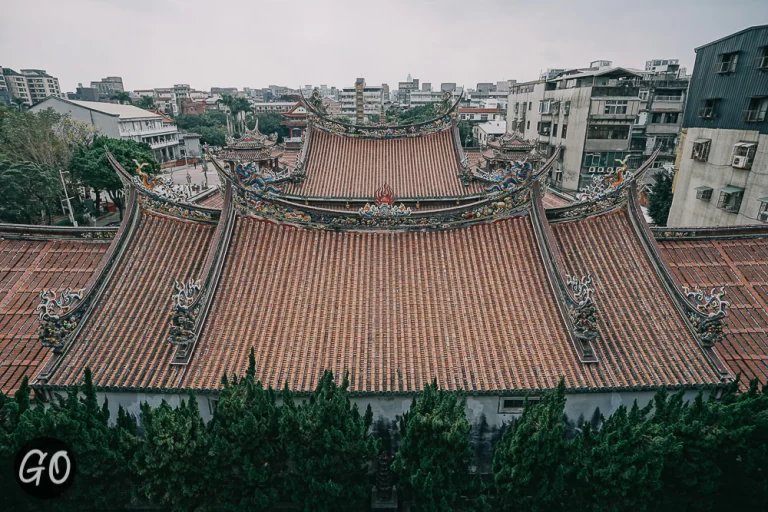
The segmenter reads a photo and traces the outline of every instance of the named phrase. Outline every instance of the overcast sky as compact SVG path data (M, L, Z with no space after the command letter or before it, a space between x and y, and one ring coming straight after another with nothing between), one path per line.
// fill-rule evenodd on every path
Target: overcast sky
M535 80L544 68L586 67L591 60L606 59L625 67L643 67L645 60L656 58L677 58L692 71L695 47L750 26L768 23L768 0L655 0L613 1L419 0L389 0L369 2L364 0L66 0L62 1L0 0L0 66L15 68L40 68L59 78L62 91L74 91L76 86L110 75L122 76L127 90L169 86L185 82L198 89L218 87L264 87L274 84L295 88L304 84L350 86L359 75L371 84L387 83L393 88L409 74L436 87L443 81L473 87L478 82L493 82L506 79Z

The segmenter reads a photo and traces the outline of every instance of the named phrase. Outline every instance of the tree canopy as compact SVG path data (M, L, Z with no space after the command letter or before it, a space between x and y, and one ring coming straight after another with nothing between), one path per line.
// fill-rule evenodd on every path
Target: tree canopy
M115 139L99 136L88 146L80 146L72 156L71 165L72 180L98 190L105 190L120 212L122 218L123 211L123 185L107 159L105 148L108 148L117 161L131 174L135 174L136 170L135 160L141 163L145 162L150 165L144 168L144 172L153 173L159 171L159 165L154 156L149 144L130 140Z
M144 109L153 109L157 108L153 96L143 95L134 103L136 107Z

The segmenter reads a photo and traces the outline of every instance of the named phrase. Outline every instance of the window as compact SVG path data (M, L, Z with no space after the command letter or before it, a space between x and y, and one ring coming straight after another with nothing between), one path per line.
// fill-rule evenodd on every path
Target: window
M693 146L691 156L692 159L697 161L704 162L708 161L708 156L710 149L711 143L711 139L698 139L693 142Z
M764 222L768 222L768 197L764 197L757 200L761 203L758 212L758 220Z
M641 90L639 93L639 97L641 101L647 101L649 96L649 91L647 90Z
M562 128L561 138L565 139L567 135L567 131L568 125L566 124L564 124Z
M743 112L744 120L748 122L762 122L766 120L766 114L768 111L768 97L752 97L750 100L747 110Z
M481 121L487 121L488 119L488 114L481 114L480 119L481 117Z
M717 114L717 109L719 105L720 100L719 98L705 99L702 107L699 111L699 117L706 119L714 119Z
M558 124L555 123L553 126L552 131L552 135L553 137L557 137L558 133Z
M651 123L656 124L673 124L678 122L679 117L679 113L666 113L656 112L652 114L651 119Z
M738 52L731 52L729 53L723 53L718 56L716 67L716 73L731 73L735 72L738 58Z
M720 194L717 207L725 211L732 213L738 213L740 208L743 197L744 189L740 187L728 186L720 189Z
M566 101L564 105L564 112L563 114L567 116L568 115L569 115L571 105L571 101Z
M210 398L208 399L209 411L212 416L215 413L218 402L218 399L214 399Z
M530 121L531 120L527 121L527 129L530 129Z
M628 101L626 100L607 100L605 103L604 114L626 114Z
M711 200L713 188L706 186L700 186L695 188L696 192L696 199L708 202Z
M499 405L499 413L508 413L506 414L515 413L521 414L526 404L529 406L539 402L540 397L528 396L530 397L501 397Z
M551 127L551 123L549 122L539 122L537 125L537 131L540 135L544 135L548 136L550 133Z
M761 70L768 70L768 46L763 46L765 47L760 48L758 52L757 62L756 63L756 67Z
M629 125L589 125L587 139L627 139L629 136Z
M532 102L529 102L528 105L528 110L530 111L532 108Z

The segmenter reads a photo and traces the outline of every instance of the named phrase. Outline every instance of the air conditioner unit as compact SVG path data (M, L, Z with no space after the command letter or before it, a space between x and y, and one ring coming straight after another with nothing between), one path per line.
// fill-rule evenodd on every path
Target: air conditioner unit
M764 211L764 212L759 213L758 218L760 221L764 222L768 222L768 211Z
M591 166L589 169L590 174L591 173L595 173L597 169L595 166Z
M749 168L749 157L743 156L733 155L731 163L732 167L736 168L745 169Z
M606 170L607 173L612 173L614 172L614 168L612 167L607 167Z
M605 172L605 168L603 167L598 167L597 170L598 173L603 173Z

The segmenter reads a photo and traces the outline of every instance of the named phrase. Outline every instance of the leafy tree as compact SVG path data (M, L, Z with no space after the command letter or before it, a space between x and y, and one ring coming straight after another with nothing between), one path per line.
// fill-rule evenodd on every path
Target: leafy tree
M566 492L569 487L569 446L565 438L565 424L562 419L565 405L565 384L563 378L555 391L544 395L538 404L526 404L522 416L507 429L495 451L493 465L494 479L500 504L506 509L539 510L563 510L567 505Z
M461 143L464 147L474 147L476 144L472 131L472 126L469 121L463 120L465 121L459 121L458 125L459 135Z
M269 135L276 133L278 134L278 142L282 142L283 139L289 136L289 132L288 128L280 124L282 119L279 113L263 113L255 116L258 121L258 127L260 132L264 134Z
M208 495L212 508L224 510L269 510L278 499L278 487L276 480L285 459L279 435L279 410L276 404L276 393L270 388L265 391L260 382L254 380L255 370L255 361L253 349L251 349L248 369L244 378L231 384L225 378L213 418L209 425L211 436L211 444L209 456L209 483L217 491Z
M50 109L38 112L9 112L2 117L2 125L0 125L0 151L8 159L15 162L31 162L40 166L46 166L55 170L67 168L73 147L68 146L68 141L57 135L57 127L66 117Z
M111 100L115 100L122 104L126 103L131 104L132 102L130 94L126 92L122 91L118 91L113 93L110 97Z
M654 184L649 198L648 213L656 225L661 226L666 226L673 198L672 186L674 174L661 168L654 176Z
M332 119L338 122L348 124L353 124L353 120L347 116L341 115L336 115L338 116L333 116Z
M145 432L145 440L135 458L136 471L142 482L140 492L153 504L168 507L174 510L191 510L201 502L205 494L209 491L206 470L210 439L199 412L196 398L191 394L187 403L183 399L180 406L174 410L164 399L159 407L153 408L146 402L141 405L142 422Z
M223 147L226 143L226 131L220 128L208 127L203 126L197 129L197 133L201 134L201 144L208 144L211 146L216 146Z
M153 96L143 95L136 101L135 106L146 110L153 109L157 109Z
M387 111L387 122L391 124L416 124L434 119L438 115L435 103L429 103L427 104L401 111L396 109L391 109Z
M470 425L465 413L466 399L460 392L441 391L435 382L426 385L422 393L415 397L408 413L399 418L401 438L400 447L392 466L393 470L399 477L400 487L408 498L413 500L418 510L433 511L466 509L477 510L483 506L482 500L467 500L467 494L478 490L478 481L471 476L470 469L472 454L469 442Z
M368 475L368 466L377 451L377 442L369 432L372 421L372 414L369 407L364 418L360 415L357 406L350 403L347 389L350 382L346 374L340 387L335 384L332 372L326 371L307 403L295 405L290 391L286 388L283 393L284 404L280 421L280 433L293 469L287 479L287 488L302 511L359 510L369 494Z
M129 140L114 139L102 136L95 138L90 146L77 148L72 158L70 165L73 179L94 189L106 191L112 201L119 210L121 219L123 215L123 185L107 159L105 148L106 146L118 162L130 173L134 174L136 170L135 160L141 163L148 162L150 166L144 167L143 171L151 173L159 170L159 166L148 144Z
M61 183L58 173L52 168L48 166L43 166L30 162L12 162L0 156L0 181L3 185L0 189L0 222L34 224L43 220L51 225L54 212L61 211L57 200L61 197Z
M369 123L373 124L377 124L380 122L381 116L377 114L371 114L367 117L369 118Z
M22 111L28 108L29 108L29 106L26 101L25 99L18 97L13 97L12 101L17 110Z

